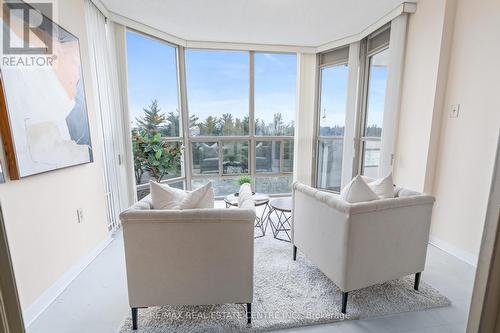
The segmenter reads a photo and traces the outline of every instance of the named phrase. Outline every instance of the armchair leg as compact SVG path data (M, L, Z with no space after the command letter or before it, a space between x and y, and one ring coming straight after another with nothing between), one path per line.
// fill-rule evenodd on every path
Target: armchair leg
M342 308L341 312L344 314L346 314L346 310L348 297L348 292L342 292Z
M297 246L293 245L293 260L296 261L297 255Z
M247 314L247 324L251 324L252 315L251 308L252 303L248 303L246 304Z
M137 322L138 312L138 308L131 308L132 314L132 328L133 330L137 330Z
M415 275L414 289L417 290L419 289L420 278L421 276L421 272L417 273Z

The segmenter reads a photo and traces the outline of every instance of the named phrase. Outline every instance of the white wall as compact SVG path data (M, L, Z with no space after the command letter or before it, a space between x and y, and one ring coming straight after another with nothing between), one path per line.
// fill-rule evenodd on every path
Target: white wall
M500 112L498 108L500 85L500 67L497 56L500 51L500 44L493 41L500 41L500 2L493 0L419 0L416 14L410 16L408 31L407 46L396 161L394 172L397 184L434 194L437 199L433 215L431 238L433 242L473 264L479 252L493 165L494 153L500 122ZM462 104L459 118L449 118L449 111L452 104Z
M95 163L83 165L29 177L19 181L11 181L0 185L0 199L4 215L23 312L29 307L66 272L94 249L107 235L106 215L100 139L96 119L91 78L84 15L84 0L66 0L58 2L59 12L56 16L62 26L80 38L83 67ZM77 209L83 209L85 221L81 224L77 223ZM6 165L3 152L0 147L1 164Z
M396 184L420 191L424 190L427 163L430 145L433 117L436 112L434 103L436 98L439 67L443 65L441 59L441 48L443 35L446 0L420 0L418 4L416 13L409 16L407 35L406 56L403 74L401 105L395 158L394 173Z
M317 76L317 69L316 54L311 54L299 53L297 59L297 95L298 97L296 115L296 125L294 157L294 180L312 186L313 162L313 149L315 137L315 104Z
M433 192L438 198L434 211L434 221L431 232L433 236L476 256L478 255L486 212L500 123L500 6L499 0L459 0L457 4L455 22L444 106L435 176L433 184ZM449 118L449 111L452 104L460 104L460 113L458 118Z

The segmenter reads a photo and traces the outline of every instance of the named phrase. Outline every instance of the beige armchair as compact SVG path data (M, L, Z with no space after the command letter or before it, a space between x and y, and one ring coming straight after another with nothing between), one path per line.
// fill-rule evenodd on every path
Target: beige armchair
M296 260L297 248L303 253L327 276L342 290L342 312L346 313L348 292L395 279L412 274L416 274L414 288L418 290L420 274L424 269L429 237L432 210L435 199L430 196L399 188L395 189L395 198L351 204L340 199L338 195L321 191L296 182L293 189L293 204L292 239L294 247L293 256Z
M128 285L129 301L132 312L133 330L137 329L137 312L139 308L166 305L202 305L232 303L247 304L247 318L250 323L251 316L251 305L253 298L253 258L255 210L249 186L241 189L240 209L153 210L149 196L140 201L120 215L123 225L124 242Z

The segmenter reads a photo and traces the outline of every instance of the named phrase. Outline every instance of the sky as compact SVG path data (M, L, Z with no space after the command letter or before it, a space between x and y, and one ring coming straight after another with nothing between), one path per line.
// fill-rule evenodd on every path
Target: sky
M248 117L249 101L249 53L242 51L222 51L187 49L186 54L187 91L189 112L202 120L210 116L220 116L224 113L230 113L239 118ZM132 32L127 32L129 99L130 108L133 119L143 114L142 109L151 103L152 99L157 99L162 112L174 112L178 107L177 74L175 48L169 45ZM255 53L255 117L270 122L275 113L282 113L286 122L294 121L296 86L296 54L277 54Z
M203 120L210 116L220 117L223 113L231 113L235 117L242 118L248 115L249 101L249 53L244 51L224 51L187 49L186 56L187 92L189 112ZM163 113L175 112L179 105L178 101L176 49L168 44L131 32L127 32L129 99L132 121L143 114L143 108L148 106L156 98ZM271 123L274 113L282 113L285 123L295 120L296 86L296 54L255 53L255 117ZM321 113L327 117L322 118L321 126L344 126L347 89L348 70L346 65L324 68L322 76ZM370 76L368 104L368 124L382 125L387 72L387 68L382 66L372 66ZM373 57L373 63L384 62L389 51L385 51Z

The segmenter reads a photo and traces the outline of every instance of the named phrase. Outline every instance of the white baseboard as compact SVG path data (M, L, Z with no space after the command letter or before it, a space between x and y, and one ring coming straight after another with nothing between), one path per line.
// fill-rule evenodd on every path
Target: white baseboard
M441 239L437 238L431 235L428 243L436 247L465 262L474 267L477 267L478 260L478 256L471 253L463 250Z
M69 285L105 248L113 241L112 235L108 233L108 236L102 241L88 254L84 257L76 264L63 274L52 286L42 293L34 303L25 309L23 309L23 316L25 327L29 327L40 314L47 309L47 308Z

